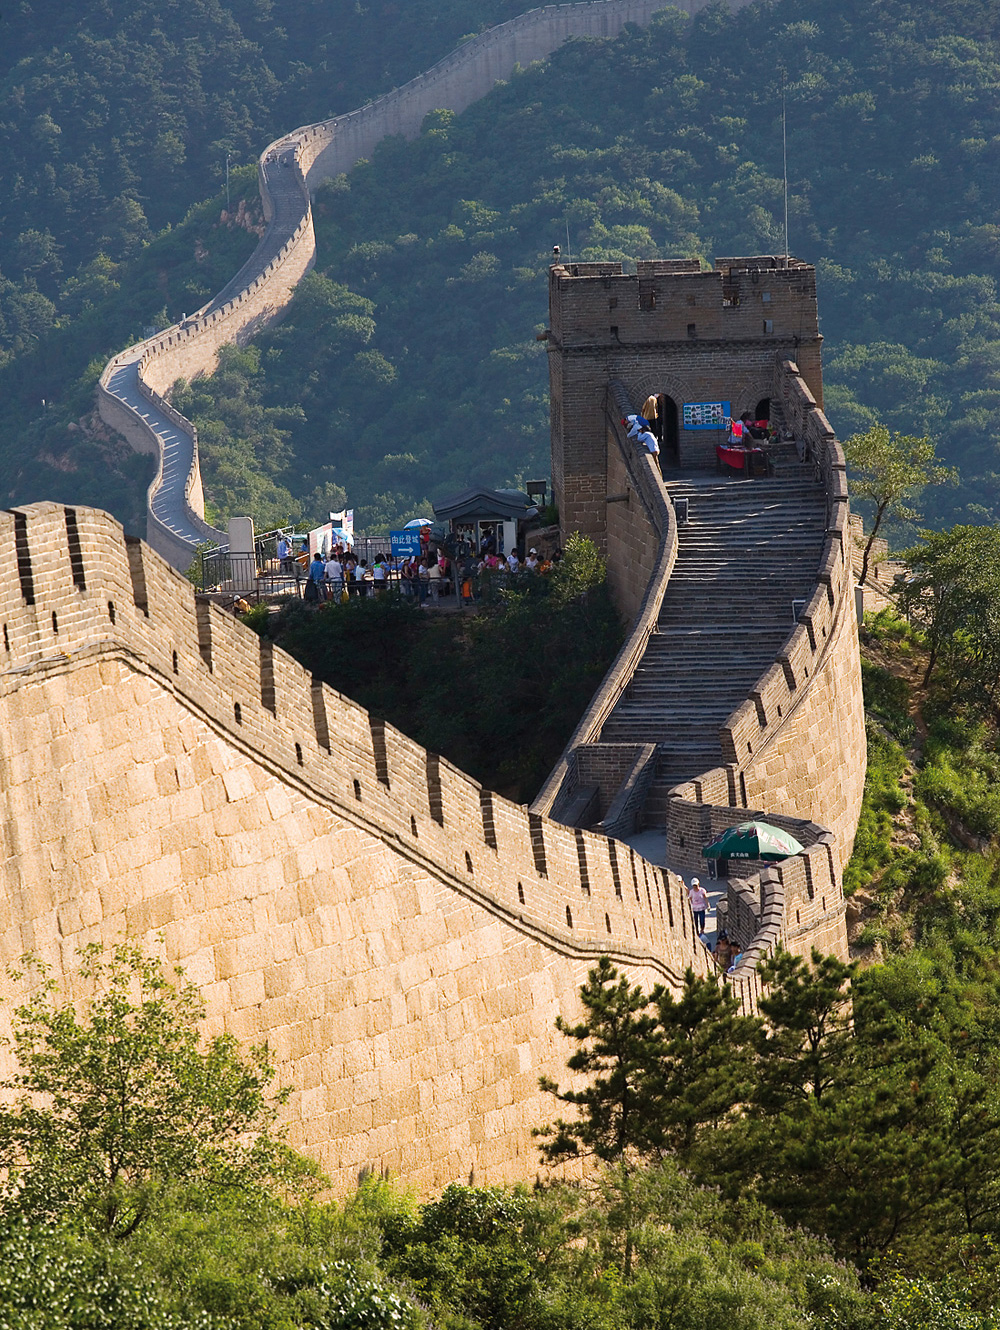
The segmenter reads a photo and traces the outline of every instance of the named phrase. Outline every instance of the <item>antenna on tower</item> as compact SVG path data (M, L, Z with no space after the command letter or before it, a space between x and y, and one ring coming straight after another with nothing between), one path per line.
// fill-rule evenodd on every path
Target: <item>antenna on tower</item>
M786 104L786 75L783 67L781 73L782 123L783 151L783 187L784 209L784 256L787 264L789 256L788 223L788 182L787 159L787 127Z

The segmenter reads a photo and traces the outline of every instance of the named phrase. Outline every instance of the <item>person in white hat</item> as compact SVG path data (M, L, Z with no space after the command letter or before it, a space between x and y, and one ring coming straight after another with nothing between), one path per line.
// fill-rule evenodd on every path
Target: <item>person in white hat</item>
M705 933L706 912L708 905L708 895L701 886L699 877L692 877L688 891L689 899L699 937Z
M538 565L537 550L531 547L524 565L528 570L537 571Z

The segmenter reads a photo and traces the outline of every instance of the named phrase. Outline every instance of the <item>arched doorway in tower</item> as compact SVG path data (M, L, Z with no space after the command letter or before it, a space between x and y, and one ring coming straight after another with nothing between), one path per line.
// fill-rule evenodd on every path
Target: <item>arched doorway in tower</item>
M661 464L675 467L679 465L679 429L677 405L671 397L663 393L657 394L658 408L657 434L661 445Z
M660 445L660 466L679 466L679 426L677 406L671 397L662 393L653 393L645 399L642 410L643 416L650 421L654 433Z
M764 398L757 402L754 412L754 420L759 421L770 420L771 408L771 403L770 398Z

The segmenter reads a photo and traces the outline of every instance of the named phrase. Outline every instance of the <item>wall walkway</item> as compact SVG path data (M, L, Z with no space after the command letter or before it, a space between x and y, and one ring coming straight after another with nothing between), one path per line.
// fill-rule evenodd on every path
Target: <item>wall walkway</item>
M704 506L712 484L692 490L665 483L651 457L626 437L618 421L633 408L623 383L612 382L607 416L609 577L626 569L631 583L646 590L627 640L531 809L574 826L593 825L611 835L628 835L638 824L666 826L668 864L690 872L705 868L699 849L732 823L758 817L786 826L806 848L804 853L730 888L730 929L744 953L742 972L751 983L756 964L779 944L805 955L812 949L848 955L841 874L852 847L864 788L866 747L852 572L845 463L841 447L793 361L778 360L772 392L814 478L814 499L799 481L751 482L745 492L752 499L770 484L772 508L780 507L784 485L788 515L781 523L752 516L741 483L731 490L743 532L725 558L746 561L747 577L727 580L720 560L696 569L670 603L679 568L677 518L672 495ZM735 679L753 643L765 646L759 678L736 689L739 704L720 718L717 691L701 686L709 673L669 631L721 632L711 650L722 665L732 656ZM726 623L752 621L767 608L772 582L789 626L772 634L725 632ZM715 751L718 764L701 771L696 760ZM797 623L791 624L791 597L802 597Z
M388 134L416 138L426 115L434 109L464 110L522 65L544 58L570 37L614 37L626 23L647 24L664 0L592 0L588 3L552 5L528 12L473 39L408 84L347 115L297 129L268 146L259 161L260 190L269 227L256 251L223 291L193 316L111 359L97 387L100 416L138 451L158 455L159 465L147 497L147 540L175 567L186 570L200 541L227 539L205 522L196 429L166 403L164 396L176 379L214 371L220 348L227 343L245 344L258 330L282 315L300 278L313 266L316 251L309 195L322 183L349 169ZM674 7L693 15L709 0L674 0ZM729 0L732 8L741 8L749 0Z

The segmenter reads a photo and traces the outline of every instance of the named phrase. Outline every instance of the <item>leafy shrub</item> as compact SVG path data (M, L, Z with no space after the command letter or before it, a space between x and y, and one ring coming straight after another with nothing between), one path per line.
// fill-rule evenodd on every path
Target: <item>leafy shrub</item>
M889 670L862 659L862 676L865 706L867 711L879 719L899 743L906 744L912 740L914 733L914 725L909 713L910 688L906 681L892 674Z
M868 884L874 875L892 860L892 815L906 807L907 797L899 782L907 764L901 747L870 723L867 730L868 744L868 763L863 801L852 856L844 870L844 890L847 895Z
M914 788L919 795L934 806L957 817L963 825L976 835L993 838L1000 834L1000 755L990 746L992 741L983 725L971 722L961 717L942 715L932 721L924 751L924 764L916 778Z

